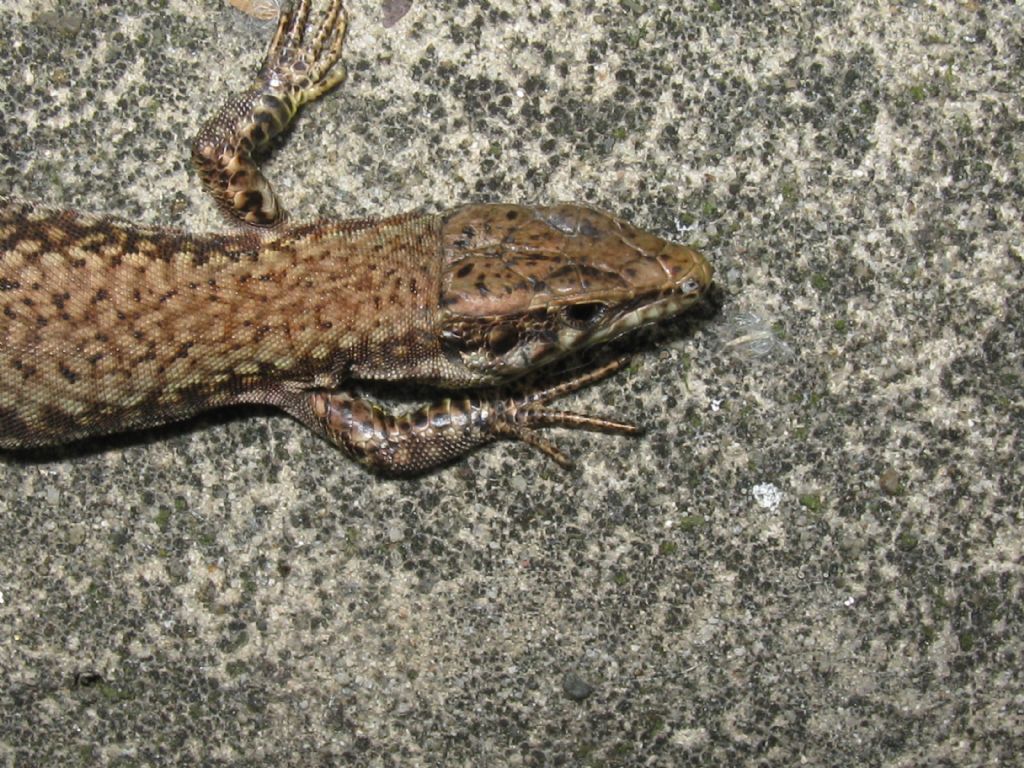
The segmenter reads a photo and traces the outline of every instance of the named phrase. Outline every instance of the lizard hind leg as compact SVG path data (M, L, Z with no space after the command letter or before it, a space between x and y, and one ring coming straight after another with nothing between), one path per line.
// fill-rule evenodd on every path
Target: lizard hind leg
M296 10L289 4L282 9L270 46L252 86L242 93L231 96L214 117L204 124L193 143L192 158L206 189L229 218L248 225L266 228L279 226L285 221L285 214L270 184L252 158L253 154L267 148L273 138L286 129L302 105L319 98L345 79L345 69L340 60L347 22L342 0L332 0L315 30L310 33L310 0L300 0Z

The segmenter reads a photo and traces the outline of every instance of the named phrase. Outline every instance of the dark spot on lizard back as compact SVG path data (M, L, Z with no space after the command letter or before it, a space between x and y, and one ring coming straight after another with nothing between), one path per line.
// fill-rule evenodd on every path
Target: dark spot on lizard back
M15 369L21 373L24 380L27 380L34 377L38 371L38 367L30 363L26 363L21 360L15 360L14 365Z

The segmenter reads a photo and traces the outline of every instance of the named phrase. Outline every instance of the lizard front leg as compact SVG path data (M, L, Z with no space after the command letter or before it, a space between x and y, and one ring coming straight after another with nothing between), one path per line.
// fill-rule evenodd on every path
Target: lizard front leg
M548 409L548 403L610 375L624 366L626 360L617 360L557 385L515 397L447 399L408 413L395 415L367 400L343 393L318 391L292 394L288 403L279 403L313 430L324 436L356 460L384 474L403 475L418 474L458 458L481 446L500 438L521 440L537 448L565 468L573 467L572 459L534 430L545 427L583 428L627 435L639 434L640 429L634 425L567 411Z
M271 139L281 133L293 119L301 106L320 97L345 79L345 70L340 58L348 18L341 0L333 0L314 32L309 23L310 0L301 0L296 11L290 5L282 10L275 34L253 85L244 92L231 98L201 129L193 143L192 159L204 184L219 206L231 218L256 227L275 227L284 221L285 214L269 182L252 159L252 154L267 147Z

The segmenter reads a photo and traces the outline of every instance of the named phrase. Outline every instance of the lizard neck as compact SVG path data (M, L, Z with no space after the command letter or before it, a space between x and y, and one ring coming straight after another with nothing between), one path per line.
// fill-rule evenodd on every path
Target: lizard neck
M265 328L263 338L251 338L248 350L280 371L358 379L438 379L446 368L440 351L438 326L441 271L439 221L436 216L409 214L386 219L314 222L288 228L284 233L265 237L256 260L269 275L255 284L249 279L251 292L241 301L249 321Z

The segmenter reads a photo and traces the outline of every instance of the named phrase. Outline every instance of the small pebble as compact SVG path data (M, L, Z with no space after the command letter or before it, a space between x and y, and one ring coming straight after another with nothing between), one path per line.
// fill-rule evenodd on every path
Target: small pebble
M582 678L575 672L567 672L563 678L562 685L563 691L568 698L574 701L582 701L591 695L595 687Z

